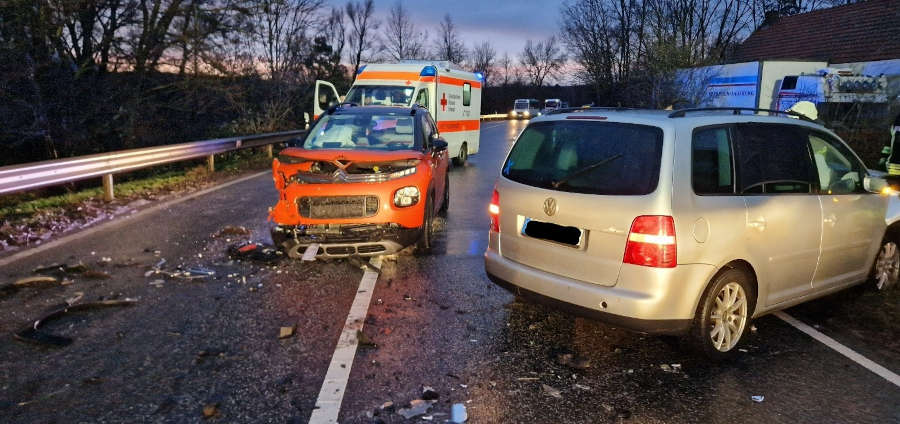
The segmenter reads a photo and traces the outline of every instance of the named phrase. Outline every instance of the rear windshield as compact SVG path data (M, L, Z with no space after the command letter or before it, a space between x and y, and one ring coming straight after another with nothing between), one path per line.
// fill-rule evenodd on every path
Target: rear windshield
M574 121L551 121L532 124L525 129L515 144L502 170L503 176L517 182L537 187L569 192L606 195L644 195L654 191L658 182L663 133L660 128L651 126L619 123Z

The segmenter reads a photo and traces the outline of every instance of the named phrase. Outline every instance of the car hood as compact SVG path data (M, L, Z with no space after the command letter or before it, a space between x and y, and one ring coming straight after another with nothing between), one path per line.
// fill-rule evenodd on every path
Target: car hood
M316 149L312 150L300 148L288 148L281 151L279 155L283 155L301 159L317 161L332 161L337 160L342 162L346 161L355 162L381 162L414 159L419 160L424 159L424 153L413 150L397 150L389 151L367 150Z

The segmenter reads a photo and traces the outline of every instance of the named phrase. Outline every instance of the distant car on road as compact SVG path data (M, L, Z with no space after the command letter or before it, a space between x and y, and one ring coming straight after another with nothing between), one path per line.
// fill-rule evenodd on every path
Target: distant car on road
M536 117L540 115L540 102L536 99L516 99L514 102L514 106L509 114L510 118L518 119L522 118L529 119Z
M547 115L531 121L516 141L502 167L489 207L491 226L484 267L491 280L513 292L645 333L688 334L701 352L716 358L735 351L751 319L867 281L882 291L896 285L900 271L900 224L896 224L896 198L879 193L886 187L884 179L870 175L857 155L836 134L814 123L788 117L741 114L739 110L626 111L598 107ZM890 199L892 218L886 219Z
M271 210L270 219L277 224L271 232L274 243L287 251L290 257L300 257L311 244L319 244L317 255L323 257L369 256L393 253L416 242L419 251L428 252L432 246L434 216L447 210L449 203L449 158L446 142L441 138L427 109L415 105L411 107L333 107L320 117L299 146L284 149L273 162L273 176L280 199Z

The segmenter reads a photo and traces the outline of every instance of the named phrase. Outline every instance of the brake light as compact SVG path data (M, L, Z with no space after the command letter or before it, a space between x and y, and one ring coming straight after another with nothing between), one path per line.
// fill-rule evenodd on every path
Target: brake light
M491 223L491 231L496 232L500 232L499 225L500 210L499 203L499 195L498 191L494 188L491 201L488 210L490 215Z
M674 225L674 219L670 216L638 216L633 222L628 237L623 262L636 265L663 268L672 268L676 266L676 241Z

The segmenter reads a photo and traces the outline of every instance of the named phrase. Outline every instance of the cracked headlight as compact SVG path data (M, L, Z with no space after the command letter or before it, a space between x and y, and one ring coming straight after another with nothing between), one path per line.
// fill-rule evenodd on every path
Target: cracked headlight
M420 197L420 193L416 186L408 186L400 189L396 191L394 197L393 202L395 206L400 207L408 207L414 205L418 203Z

